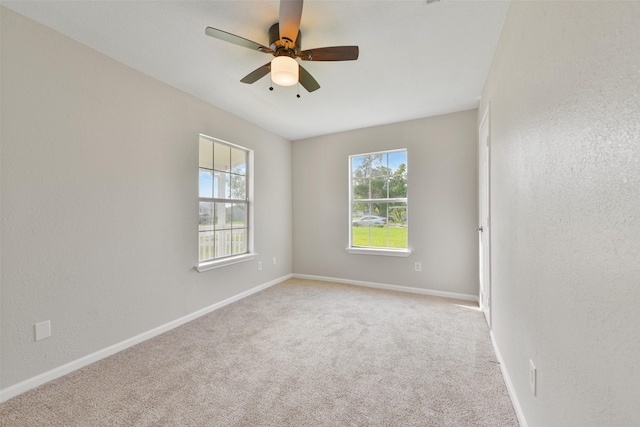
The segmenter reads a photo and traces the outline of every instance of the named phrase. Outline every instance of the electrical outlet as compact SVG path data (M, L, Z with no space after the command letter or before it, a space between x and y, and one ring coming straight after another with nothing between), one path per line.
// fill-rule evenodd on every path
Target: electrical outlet
M48 321L41 322L34 325L35 337L35 341L38 341L47 338L51 336L51 324L50 320L46 320Z
M275 256L273 258L273 265L276 265L277 264L277 260Z
M420 272L422 271L421 268L421 263L419 262L415 262L414 267L416 272Z
M262 270L262 262L260 261L258 261L257 266L258 270Z
M534 396L536 396L537 390L537 370L532 360L529 360L529 384L531 389Z

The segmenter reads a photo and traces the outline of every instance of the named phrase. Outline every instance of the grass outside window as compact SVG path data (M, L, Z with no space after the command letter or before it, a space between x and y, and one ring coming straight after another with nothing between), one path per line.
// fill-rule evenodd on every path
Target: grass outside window
M352 227L352 247L393 248L407 248L407 227L386 227Z

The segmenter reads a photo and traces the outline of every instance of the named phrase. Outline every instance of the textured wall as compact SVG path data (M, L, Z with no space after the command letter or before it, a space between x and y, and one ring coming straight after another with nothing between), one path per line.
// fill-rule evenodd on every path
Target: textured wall
M294 242L294 273L389 284L478 296L478 247L475 229L477 218L476 109L463 112L340 133L293 142ZM348 155L393 149L408 148L409 242L412 253L408 258L349 254L344 250L348 245L349 220L348 207ZM422 273L414 272L414 264L417 260L422 263Z
M640 2L512 2L479 108L479 120L490 102L491 119L493 307L494 335L529 426L638 426L640 393L640 74ZM528 386L528 361L532 358L538 369L538 395L534 398Z
M291 273L291 143L131 69L30 20L2 8L2 71L1 260L2 389L215 303L263 283ZM263 270L258 273L255 262L243 263L197 274L197 190L198 136L200 132L255 149L255 249L265 261ZM33 341L33 323L51 319L53 336L43 341ZM277 266L269 261L277 255Z

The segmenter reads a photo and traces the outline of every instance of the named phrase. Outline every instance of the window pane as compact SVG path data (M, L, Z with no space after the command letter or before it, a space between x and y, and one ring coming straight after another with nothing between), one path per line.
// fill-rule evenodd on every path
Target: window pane
M214 185L213 173L209 171L200 169L199 172L199 197L211 198L213 196L212 191L213 193L213 183Z
M371 158L371 176L376 176L381 175L387 165L387 154L373 154L368 156Z
M388 208L389 218L389 224L395 226L402 226L406 227L407 223L407 212L406 203L390 203Z
M220 171L229 172L231 168L230 169L231 159L231 147L218 143L214 143L214 169Z
M401 164L405 164L406 167L407 159L407 151L400 151L398 152L394 152L388 153L388 166L392 171L396 171Z
M220 172L215 172L214 193L214 197L217 198L227 199L230 198L230 177L228 173Z
M231 228L231 203L221 203L217 202L215 205L215 230L227 229Z
M388 198L387 191L388 186L386 179L382 178L383 179L375 178L369 181L369 198Z
M233 228L231 236L231 246L232 254L241 254L246 252L246 229L242 228L238 229Z
M354 227L351 231L351 246L358 247L365 247L369 246L369 229L361 227Z
M369 235L370 227L366 227L352 226L352 247L370 247L370 237Z
M406 203L391 203L388 208L389 220L389 247L406 249L408 247L407 242L408 238L407 227L407 210Z
M369 180L366 178L355 178L353 185L353 195L354 199L364 199L369 198Z
M364 155L362 156L355 156L352 161L352 171L354 176L364 178L370 178L374 169L379 166L381 159L379 155Z
M362 216L369 215L370 208L370 204L366 203L353 203L352 206L352 221L359 220Z
M231 236L231 230L215 231L215 257L217 258L232 255Z
M213 169L213 142L204 138L200 138L199 143L199 166L202 168Z
M199 202L199 231L208 231L213 230L214 220L214 203L210 202Z
M371 174L370 175L372 179L385 181L389 178L390 173L389 169L385 166L380 166L376 168L371 170Z
M351 160L351 167L353 175L356 176L358 173L358 171L362 172L361 166L363 162L363 156L353 156Z
M371 215L379 216L385 218L386 220L387 216L388 203L381 202L383 203L374 203L370 204L372 205Z
M229 179L230 179L229 186L230 199L239 200L246 200L246 177L241 175L230 174Z
M247 155L246 151L234 148L231 148L231 163L232 167L231 171L236 174L242 175L246 175L246 171Z
M391 171L389 186L390 197L398 198L399 197L407 197L407 177L406 156L406 152L399 153L392 153L389 155Z
M213 231L204 231L199 233L199 261L201 262L210 260L215 258L215 252L214 235Z
M407 228L405 227L398 228L394 227L387 228L389 238L388 243L388 247L402 249L408 249L408 244L407 246L408 235Z
M406 173L404 174L399 173L401 174L396 174L390 179L389 184L389 197L396 198L407 198L407 186Z
M232 228L245 228L247 219L246 221L247 216L246 211L246 206L247 205L243 204L233 203L232 219Z

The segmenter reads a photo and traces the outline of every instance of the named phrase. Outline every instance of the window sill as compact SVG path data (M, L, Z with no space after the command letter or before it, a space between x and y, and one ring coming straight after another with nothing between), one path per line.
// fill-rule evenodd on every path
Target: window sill
M411 254L411 250L407 249L385 249L363 248L347 247L346 251L352 254L369 255L387 256L402 257L407 257Z
M210 261L199 264L195 267L198 272L202 272L226 266L238 263L249 261L256 258L258 254L256 253L249 253L241 255L225 258L218 260Z

